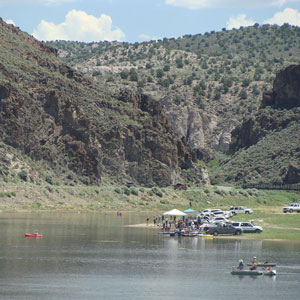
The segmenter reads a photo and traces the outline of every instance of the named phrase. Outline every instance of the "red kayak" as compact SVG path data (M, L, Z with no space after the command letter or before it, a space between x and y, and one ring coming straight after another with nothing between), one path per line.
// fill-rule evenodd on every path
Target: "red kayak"
M37 233L27 233L26 232L25 237L29 237L34 238L41 237L44 235Z

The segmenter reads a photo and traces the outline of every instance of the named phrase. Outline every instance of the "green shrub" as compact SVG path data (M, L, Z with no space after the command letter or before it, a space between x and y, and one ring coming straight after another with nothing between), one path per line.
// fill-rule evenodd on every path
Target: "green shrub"
M145 192L145 188L141 187L139 189L140 192L144 193Z
M19 178L23 180L23 181L27 181L27 175L28 177L27 172L25 169L22 169L18 174Z
M160 204L167 205L169 202L166 200L162 199L161 201L160 199Z
M69 173L67 176L67 179L72 180L74 179L74 174L73 173Z
M52 185L53 184L53 180L52 175L48 174L46 174L45 179L45 181Z
M50 192L53 192L53 188L52 187L47 185L45 188Z
M122 190L118 187L117 187L113 190L118 194L122 194Z
M235 179L235 175L233 174L228 174L225 179L226 182L229 182Z
M214 167L219 165L219 162L216 160L210 160L209 163L209 167Z
M89 177L85 176L84 176L80 179L83 184L88 185L90 184L90 181Z
M127 187L126 186L122 187L122 189L124 194L129 196L131 193L130 189Z
M230 192L230 195L235 196L237 195L237 191L233 190L230 190L229 194Z
M132 188L130 189L131 193L132 194L138 196L138 189L134 188Z
M215 188L214 192L219 195L223 196L227 194L226 193L224 190L216 189Z
M33 207L36 208L41 208L42 204L38 202L37 202L33 204Z
M163 194L161 190L157 187L154 187L151 189L154 194L160 197L163 197Z
M239 190L239 193L244 196L247 197L248 197L248 195L247 191L243 190Z
M214 177L209 179L211 180L210 181L211 185L216 185L220 183L219 179L218 179Z

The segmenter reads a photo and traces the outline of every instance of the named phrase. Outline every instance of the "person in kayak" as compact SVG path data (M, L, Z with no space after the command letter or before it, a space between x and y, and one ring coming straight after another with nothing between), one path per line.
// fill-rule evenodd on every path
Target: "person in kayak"
M257 262L256 257L253 257L252 264L250 268L250 270L256 270L257 268Z
M244 263L242 259L240 259L239 262L238 269L241 270L244 268Z

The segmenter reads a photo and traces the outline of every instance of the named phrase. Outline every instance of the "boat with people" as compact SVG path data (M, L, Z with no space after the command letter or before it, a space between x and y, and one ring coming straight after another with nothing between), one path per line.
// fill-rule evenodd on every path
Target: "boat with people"
M263 271L259 270L245 270L234 267L232 267L232 269L231 274L234 275L247 275L256 276L263 275L264 273Z
M43 237L43 235L39 233L25 233L25 237L34 238L39 238Z
M262 275L269 276L276 276L277 274L276 270L240 270L239 268L233 267L233 268L231 272L232 275L243 275L258 276Z
M263 263L262 262L258 262L257 265L257 267L275 267L276 265L276 263L271 263L267 262ZM251 266L253 264L251 263L247 263L247 266Z

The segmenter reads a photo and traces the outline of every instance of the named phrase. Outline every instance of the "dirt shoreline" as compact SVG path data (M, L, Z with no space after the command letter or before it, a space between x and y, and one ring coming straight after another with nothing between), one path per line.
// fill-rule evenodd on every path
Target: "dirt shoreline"
M283 239L273 238L275 239L269 238L261 238L258 236L248 235L242 234L244 235L236 235L238 236L230 235L222 235L214 236L213 239L222 239L231 240L229 239L236 240L254 240L261 241L280 242L288 241L291 242L299 242L300 240L300 239ZM137 228L147 228L152 229L161 230L161 227L153 224L139 223L141 224L124 225L124 227Z

